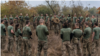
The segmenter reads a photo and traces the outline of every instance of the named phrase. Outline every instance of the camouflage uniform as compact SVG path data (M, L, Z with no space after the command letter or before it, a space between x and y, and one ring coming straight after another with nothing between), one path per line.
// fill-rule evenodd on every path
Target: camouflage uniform
M14 24L15 22L15 26L18 22L18 17L15 17Z
M37 18L36 15L33 19L33 24L35 30L36 28L37 22Z
M77 18L78 17L73 17L73 22L72 27L74 30L74 26L76 22Z
M8 45L8 51L13 52L14 42L14 37L8 36L8 42L9 40Z
M82 31L79 29L74 29L72 32L72 33L74 36L72 40L74 49L74 56L77 56L78 53L78 56L82 56L82 52L80 39L79 39L82 35Z
M13 17L9 17L9 22L13 21Z
M84 31L83 44L83 56L88 56L88 52L89 54L90 56L91 54L91 45L90 40L91 32L91 28L90 27L86 27Z
M3 18L4 22L5 21L4 25L5 24L7 30L8 24L8 20L7 22L8 19L7 18Z
M8 45L8 51L13 52L14 42L14 36L11 32L11 30L15 30L13 28L13 26L8 26L7 30L8 28L8 42L9 40Z
M94 56L98 56L99 52L98 54L99 46L99 37L100 31L100 27L95 27L94 29L93 27L93 32L95 32L95 33L92 46L92 55Z
M20 29L24 28L23 27L23 20L24 22L23 17L22 15L20 16L19 17Z
M1 49L4 49L6 44L6 32L4 31L5 27L5 25L3 24L1 24Z
M59 34L58 33L59 28L58 30L59 21L60 22L58 18L53 18L52 21L53 21L54 29L55 34Z
M99 47L99 40L93 40L92 47L92 56L98 56L99 52L98 53Z
M47 55L48 43L44 41L38 41L38 52L37 56L41 56L41 53L43 47L44 52L44 56L48 56Z
M1 49L4 49L6 44L6 36L1 36Z
M36 29L36 34L38 37L38 51L37 56L41 56L41 53L43 47L44 52L44 56L47 56L48 43L47 34L48 36L48 31L46 26L44 25L38 25Z
M85 22L88 22L90 27L92 27L90 19L90 17L86 17Z
M51 16L50 19L50 29L51 31L52 27L53 24L51 20L52 20L53 16Z
M31 33L30 35L31 30L30 27L25 26L23 29L23 44L24 50L23 48L24 53L22 54L25 56L29 56L30 46L29 38L30 40L31 36Z
M49 21L49 16L46 16L46 17L45 23L47 27L48 29Z

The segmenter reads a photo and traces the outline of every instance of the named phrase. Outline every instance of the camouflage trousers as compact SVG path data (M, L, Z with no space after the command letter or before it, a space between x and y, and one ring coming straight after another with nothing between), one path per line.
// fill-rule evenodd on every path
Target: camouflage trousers
M59 26L59 31L62 27L62 23L61 22L57 25Z
M8 51L13 52L14 42L14 38L9 36L8 37L8 41L9 39L8 46Z
M54 25L54 30L55 34L58 34L59 30L59 25L60 24L56 23Z
M1 36L1 49L5 49L6 41L6 37L5 36Z
M33 22L33 26L35 30L37 25L36 23L37 22Z
M20 28L22 31L23 27L23 21L20 21Z
M52 27L53 24L50 20L50 30L51 30L53 26Z
M72 56L72 49L73 49L71 45L70 41L65 41L64 43L63 41L62 50L62 56L66 56L66 48L68 52L68 56Z
M18 22L18 20L15 20L14 23L15 26Z
M82 52L81 43L78 39L79 38L73 38L72 42L73 41L74 52L72 53L74 53L73 56L82 56Z
M48 29L49 29L50 24L51 23L47 22L45 23Z
M91 54L91 42L90 44L89 39L83 39L83 56L88 56L88 54Z
M29 39L23 39L23 56L31 56L32 51L31 47L32 47L31 43Z
M41 56L41 53L43 47L44 55L44 56L48 56L47 55L48 43L44 41L38 41L38 51L37 56Z
M16 39L16 49L20 54L21 50L22 41L21 37L16 37L15 41Z
M92 56L98 56L99 51L98 53L99 47L99 39L97 40L93 40L92 47Z

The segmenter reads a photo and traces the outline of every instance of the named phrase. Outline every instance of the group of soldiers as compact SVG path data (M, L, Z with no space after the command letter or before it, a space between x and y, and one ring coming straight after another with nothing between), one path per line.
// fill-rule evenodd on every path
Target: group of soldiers
M24 18L21 12L19 17L17 14L15 18L12 17L12 15L9 17L9 21L6 16L5 14L5 16L2 20L1 18L1 49L4 50L5 48L6 41L6 37L7 35L8 37L8 51L11 52L15 52L13 51L14 43L14 39L16 43L16 51L18 51L19 55L17 56L33 56L31 55L32 53L32 48L31 50L32 45L30 41L32 39L31 35L32 37L32 31L30 31L36 29L36 34L38 38L38 48L37 52L38 50L37 56L41 56L41 52L43 48L44 52L44 56L47 56L48 44L48 40L49 30L47 29L54 30L54 33L58 35L59 35L59 33L62 40L62 56L66 56L66 50L67 48L68 56L98 56L99 45L99 41L100 27L98 25L97 21L98 21L95 17L95 15L92 15L92 20L87 14L85 19L80 13L80 15L78 18L75 13L73 18L72 18L69 13L67 17L66 17L62 14L61 16L60 14L58 15L54 14L54 17L51 13L50 16L47 14L44 17L42 13L41 16L37 15L38 16L34 15L32 16L33 20L32 24L34 28L35 29L31 29L30 26L30 21L29 21L30 19L27 13L25 17ZM21 47L23 44L23 50ZM6 33L7 30L8 34L8 36ZM8 25L9 23L9 27ZM59 32L60 29L60 33ZM83 47L82 45L83 43Z

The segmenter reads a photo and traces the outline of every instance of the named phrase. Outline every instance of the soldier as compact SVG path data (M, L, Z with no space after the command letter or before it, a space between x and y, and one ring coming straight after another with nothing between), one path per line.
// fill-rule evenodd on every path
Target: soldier
M37 18L34 14L33 23L34 29L36 29L37 22Z
M56 16L55 14L53 19L52 17L52 21L54 25L54 30L55 34L58 34L58 25L60 21Z
M92 43L93 41L92 46L92 55L94 56L98 56L99 44L99 37L100 31L100 27L98 27L98 23L94 23L94 26L92 36Z
M17 14L14 20L16 26L17 22L18 24L18 20L19 18Z
M79 21L79 25L83 30L83 25L84 19L82 15L80 14Z
M25 17L25 23L28 19L29 21L29 17L27 13Z
M71 26L71 18L70 14L68 14L67 21L69 25L70 28Z
M49 35L48 29L47 28L44 24L44 20L42 19L40 19L40 26L39 24L36 28L36 34L38 38L38 51L37 56L41 56L42 47L44 51L44 56L47 56L48 43L48 39L47 35Z
M21 56L21 50L22 38L22 34L20 29L19 28L19 24L16 24L15 27L15 33L16 39L15 37L16 45L16 49L19 53Z
M52 26L53 25L51 20L52 20L53 17L51 13L50 16L50 31Z
M73 27L74 29L74 25L77 21L76 13L75 15L74 13L73 22Z
M46 18L45 23L48 29L49 22L49 18L48 14L46 14Z
M9 22L13 21L13 19L12 15L10 15L9 20Z
M87 14L86 17L85 22L89 22L90 20L90 18Z
M40 17L38 13L37 20L37 25L39 25L39 23Z
M40 17L42 19L44 19L44 17L42 13Z
M1 49L5 50L3 49L5 49L6 41L6 32L4 22L4 20L1 20Z
M82 35L82 30L79 29L79 24L77 23L75 23L75 28L77 28L72 31L72 35L70 35L74 38L72 39L74 50L74 55L72 56L77 56L77 54L80 56L82 56L82 52L81 47L80 39Z
M85 22L84 24L86 28L85 29L83 34L84 38L83 36L83 42L82 40L83 44L83 56L91 56L91 52L90 39L91 33L91 29L88 24L88 22ZM88 53L90 54L87 54Z
M22 13L20 13L19 20L20 25L20 29L24 28L23 27L23 20L24 22L23 18Z
M8 19L5 14L5 17L3 19L5 23L4 23L6 27L7 30L8 24Z
M63 25L63 28L61 29L61 33L60 33L63 44L62 47L62 56L66 56L66 48L68 51L68 56L72 56L72 49L73 49L70 42L70 37L72 30L72 29L68 27L68 23L66 21Z
M13 22L10 22L10 24L7 29L8 29L8 41L9 39L8 47L8 51L13 52L14 42L14 33Z
M93 29L93 27L95 22L97 22L96 17L95 19L95 15L92 15L91 23L92 22L91 24Z
M56 16L60 21L58 27L59 25L59 31L61 29L63 21L63 16L60 15L62 14L58 14L58 16Z
M26 21L26 26L23 27L23 41L24 51L23 55L24 53L24 56L28 56L29 55L30 45L29 41L31 38L32 33L30 27L29 28L30 22L28 21ZM28 49L29 49L29 50L28 51Z
M69 13L67 19L68 24L72 23L71 22L71 18Z

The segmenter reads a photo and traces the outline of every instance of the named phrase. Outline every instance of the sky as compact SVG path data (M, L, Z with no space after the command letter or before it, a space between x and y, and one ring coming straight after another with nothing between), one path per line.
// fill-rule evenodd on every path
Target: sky
M95 5L96 8L100 7L100 1L98 0L99 1L95 0L97 1L90 0L86 1L88 0L84 1L86 0L82 1L84 0L80 0L84 8L85 7L88 6L86 7L94 7ZM34 7L42 4L46 5L46 4L45 0L39 1L41 0L36 1L38 0L25 0L25 2L29 4L29 5ZM65 5L70 7L70 1L72 0L62 0L65 1L66 4ZM73 3L77 5L79 1L79 0L78 0ZM1 0L1 3L5 3L3 2L7 1L9 0ZM60 3L63 1L59 0L61 2L59 2L61 6L64 6ZM89 5L90 3L90 6Z

